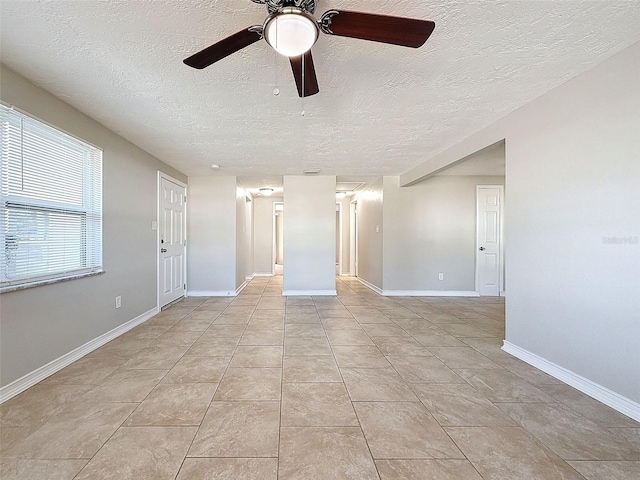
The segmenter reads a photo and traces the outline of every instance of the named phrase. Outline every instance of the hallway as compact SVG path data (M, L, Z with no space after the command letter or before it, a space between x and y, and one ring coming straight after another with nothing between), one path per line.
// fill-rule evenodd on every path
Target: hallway
M337 277L338 297L281 297L283 276L255 277L236 298L187 298L0 406L2 433L0 473L3 479L262 479L383 479L459 480L488 479L589 479L628 480L640 478L640 424L607 407L500 350L504 332L504 298L421 297L381 297L350 277Z

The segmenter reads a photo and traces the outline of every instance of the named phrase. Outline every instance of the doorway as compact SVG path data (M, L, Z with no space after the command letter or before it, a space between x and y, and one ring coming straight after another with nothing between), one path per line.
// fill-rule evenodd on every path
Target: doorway
M284 255L284 203L280 202L276 202L274 205L274 216L273 229L274 233L273 250L273 261L274 259L273 272L274 275L283 275Z
M352 201L350 204L350 257L349 255L350 263L349 274L352 276L358 276L358 228L357 205L357 201Z
M152 225L158 229L158 276L157 280L158 294L158 305L160 309L176 300L185 296L186 288L186 185L179 181L159 171L158 176L158 220L157 225Z
M476 196L477 210L476 269L476 290L480 296L500 296L504 291L504 268L503 221L504 185L476 185L477 194Z

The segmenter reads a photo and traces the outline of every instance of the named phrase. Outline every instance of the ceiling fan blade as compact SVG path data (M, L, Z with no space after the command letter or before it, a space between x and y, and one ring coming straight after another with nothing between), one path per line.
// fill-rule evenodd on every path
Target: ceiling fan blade
M198 52L184 60L185 64L191 67L199 69L203 69L220 60L256 42L262 38L262 26L253 26L236 33Z
M323 14L320 22L322 31L328 34L348 37L410 47L417 48L423 45L434 30L436 24L432 21L373 14L339 10L329 10Z
M317 94L319 92L319 88L311 51L308 51L303 55L296 57L290 57L290 61L298 92L300 97L306 97Z

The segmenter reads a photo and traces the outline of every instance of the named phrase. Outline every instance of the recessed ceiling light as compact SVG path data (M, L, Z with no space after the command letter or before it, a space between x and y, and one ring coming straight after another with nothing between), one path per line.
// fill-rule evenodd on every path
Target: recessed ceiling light
M220 165L216 164L212 164L211 163L210 168L214 170L218 170L220 169Z

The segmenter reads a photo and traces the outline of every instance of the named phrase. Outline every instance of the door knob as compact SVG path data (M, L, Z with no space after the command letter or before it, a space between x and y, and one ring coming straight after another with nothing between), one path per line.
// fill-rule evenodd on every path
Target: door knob
M484 251L485 249L485 247L479 247L480 252L481 251Z
M166 253L167 251L167 249L163 248L161 249L161 253Z

